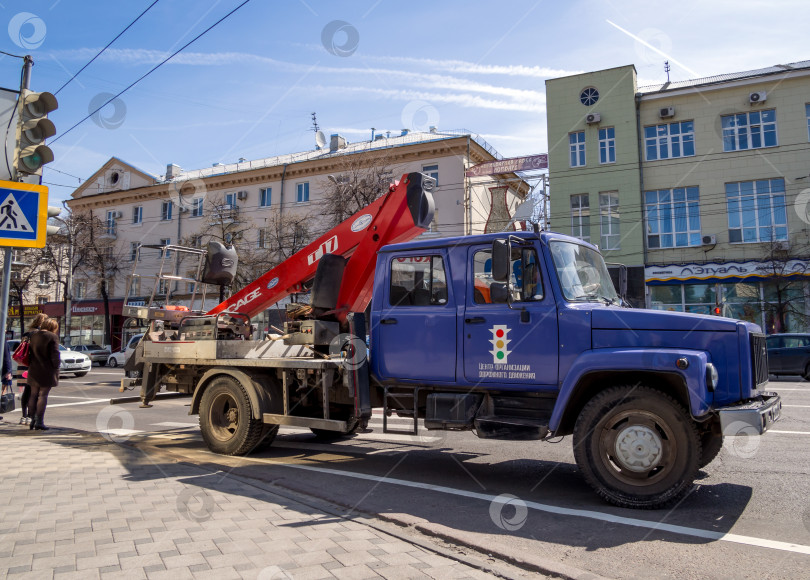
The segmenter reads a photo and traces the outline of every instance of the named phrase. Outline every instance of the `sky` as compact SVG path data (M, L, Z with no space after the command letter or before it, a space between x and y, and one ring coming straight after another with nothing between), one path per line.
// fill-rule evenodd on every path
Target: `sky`
M805 0L768 2L740 0L618 1L409 1L369 0L345 2L251 0L87 120L74 125L244 2L240 0L159 0L74 80L62 86L155 1L151 0L32 0L27 2L0 0L0 51L34 57L31 90L56 93L60 107L50 115L58 134L49 141L56 159L43 170L52 205L66 198L113 155L157 177L172 162L187 170L314 149L313 111L324 134L340 133L352 142L371 139L371 127L379 131L466 129L480 135L505 157L546 153L545 79L634 63L641 85L665 81L664 60L670 61L672 81L753 69L810 59L806 38L810 23L810 6ZM4 55L0 59L0 87L18 89L22 60Z

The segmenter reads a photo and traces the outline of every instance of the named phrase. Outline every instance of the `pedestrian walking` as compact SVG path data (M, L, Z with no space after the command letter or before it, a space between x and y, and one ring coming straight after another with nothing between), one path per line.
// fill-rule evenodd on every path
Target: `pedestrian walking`
M23 388L20 401L22 416L18 424L30 424L31 419L28 413L28 406L30 398L31 390L27 380L27 373L23 373L23 378L25 382L21 384L18 381L18 385ZM47 315L42 313L37 314L29 325L27 332L23 333L22 340L28 340L32 332L39 330L42 324L48 317ZM21 371L27 367L17 367Z
M2 369L0 369L0 375L2 378L2 390L0 394L5 394L7 390L13 393L12 380L12 374L11 353L9 343L7 340L5 343L5 351L2 363ZM0 420L2 420L2 416L0 416Z
M31 393L28 416L32 418L28 429L45 430L49 429L44 422L44 416L50 389L58 385L60 361L58 332L58 324L56 320L48 318L41 325L40 330L32 332L30 336L30 365L28 371L28 382L31 388Z

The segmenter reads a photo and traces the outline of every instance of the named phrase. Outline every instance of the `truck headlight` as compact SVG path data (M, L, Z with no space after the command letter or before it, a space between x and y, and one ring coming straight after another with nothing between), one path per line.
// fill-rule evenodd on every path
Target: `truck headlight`
M717 386L719 382L719 374L715 366L711 363L707 363L706 370L706 381L709 391L713 392Z

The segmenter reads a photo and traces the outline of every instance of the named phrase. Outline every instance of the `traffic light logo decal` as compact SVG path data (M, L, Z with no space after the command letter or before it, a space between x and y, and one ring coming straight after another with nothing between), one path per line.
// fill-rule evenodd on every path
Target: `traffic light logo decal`
M492 334L492 338L489 342L493 345L493 350L489 351L493 356L493 362L496 364L508 364L508 355L512 352L507 349L508 345L511 341L508 337L510 330L507 325L495 325L489 330Z

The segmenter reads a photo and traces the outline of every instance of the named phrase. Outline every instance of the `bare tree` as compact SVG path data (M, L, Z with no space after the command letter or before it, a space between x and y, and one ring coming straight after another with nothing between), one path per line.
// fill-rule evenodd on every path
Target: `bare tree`
M324 193L323 203L323 213L328 217L325 230L333 227L368 205L387 192L395 177L385 152L377 152L362 156L344 156L341 160L341 164L337 173L329 176L329 182Z
M764 293L764 306L766 317L772 320L770 333L789 332L791 319L798 323L802 327L806 327L810 319L807 311L804 293L805 275L805 265L810 255L810 246L795 239L790 242L770 241L765 246L758 270L762 278Z
M38 280L40 272L47 271L46 251L36 248L15 248L12 252L12 268L10 280L10 290L13 294L19 308L18 314L21 334L25 331L25 300L27 292L31 290L34 281ZM11 320L8 325L11 326Z

